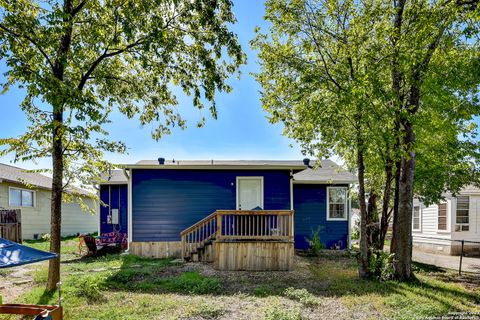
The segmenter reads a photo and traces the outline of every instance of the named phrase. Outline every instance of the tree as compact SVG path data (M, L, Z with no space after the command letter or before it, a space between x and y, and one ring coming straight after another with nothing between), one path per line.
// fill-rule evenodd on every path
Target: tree
M371 195L382 193L382 230L386 230L393 195L395 277L400 280L411 279L411 232L415 161L415 150L422 150L431 156L440 154L429 149L430 137L438 127L428 127L423 130L427 133L421 141L415 141L415 126L435 121L445 116L444 126L452 146L462 146L461 138L469 141L463 144L467 147L457 151L449 163L457 165L465 172L472 171L470 158L475 155L478 144L472 142L470 116L480 113L476 95L480 81L478 65L478 40L471 37L479 34L474 23L478 23L478 1L460 2L439 1L430 2L388 1L280 0L271 0L266 3L266 18L272 23L267 33L260 33L252 43L260 52L261 72L255 76L262 87L262 104L271 115L271 121L285 123L285 134L299 141L305 151L320 157L335 153L345 159L347 164L354 165L358 173L361 222L359 275L369 277L368 215L365 202L366 186L370 186ZM437 194L451 186L443 180L433 188ZM433 167L425 162L423 168L432 173ZM463 76L470 81L455 81ZM467 133L465 137L455 135L463 132ZM445 78L446 69L452 74ZM469 179L458 179L463 183ZM436 183L430 180L430 187Z
M85 183L106 169L107 163L102 160L103 152L125 152L125 144L107 139L108 133L102 128L115 108L129 118L138 118L142 125L156 123L152 136L156 139L169 132L172 125L183 128L187 125L176 108L178 104L173 88L178 87L191 96L195 107L202 110L207 102L213 119L217 114L215 99L216 92L232 90L226 82L229 76L237 72L245 57L235 35L228 29L228 25L235 22L231 0L200 0L188 1L166 0L141 0L137 1L119 0L66 0L62 1L0 0L0 58L8 66L2 86L4 91L14 84L26 89L27 94L21 106L31 123L25 134L14 138L3 139L1 143L6 146L2 153L15 152L15 160L23 160L52 157L51 239L50 251L60 254L61 203L69 184ZM54 289L59 279L59 258L50 262L47 290ZM202 118L197 125L202 126L206 119Z

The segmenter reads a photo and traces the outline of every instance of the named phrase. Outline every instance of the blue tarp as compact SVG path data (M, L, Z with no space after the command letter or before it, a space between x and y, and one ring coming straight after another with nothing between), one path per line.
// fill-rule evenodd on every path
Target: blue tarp
M18 266L42 261L51 259L56 258L56 254L44 251L39 250L26 246L1 238L0 239L0 268L5 268Z

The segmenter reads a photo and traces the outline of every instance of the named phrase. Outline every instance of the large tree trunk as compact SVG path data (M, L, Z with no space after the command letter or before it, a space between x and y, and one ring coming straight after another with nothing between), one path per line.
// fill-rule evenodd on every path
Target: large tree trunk
M395 244L394 275L396 279L402 281L412 279L412 217L413 195L413 185L415 161L415 152L413 148L415 137L412 123L407 120L402 123L404 132L403 147L405 154L401 162L401 169L399 183L398 212L394 226Z
M58 255L56 259L50 260L47 285L47 290L54 290L57 284L60 280L60 262L61 240L61 213L63 186L64 165L63 156L63 132L64 128L63 118L64 106L66 99L65 94L60 87L60 91L56 93L58 95L57 100L53 105L52 136L52 166L53 172L51 202L51 230L50 251ZM73 28L72 21L72 14L74 11L73 0L66 0L63 5L64 15L63 19L64 23L64 33L60 40L58 52L53 70L54 76L60 83L63 82L68 53L71 44Z
M367 210L365 198L365 179L364 181L365 168L363 151L363 142L359 132L359 136L357 142L357 163L358 171L359 191L360 221L360 245L359 268L359 278L365 278L369 277L369 272L368 268L369 262L369 249L368 244L367 221Z
M47 286L47 290L54 290L57 284L60 280L60 260L61 238L61 210L63 186L63 154L62 137L63 111L61 107L57 107L54 113L54 120L52 160L53 174L51 200L51 212L50 251L55 253L59 256L56 259L50 260Z

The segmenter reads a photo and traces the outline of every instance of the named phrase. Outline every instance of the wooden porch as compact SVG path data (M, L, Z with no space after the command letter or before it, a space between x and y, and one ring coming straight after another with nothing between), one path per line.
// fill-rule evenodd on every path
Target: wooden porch
M294 244L294 212L290 210L218 210L181 232L181 240L182 258L189 261L197 261L214 262L215 268L222 270L290 270L293 264Z

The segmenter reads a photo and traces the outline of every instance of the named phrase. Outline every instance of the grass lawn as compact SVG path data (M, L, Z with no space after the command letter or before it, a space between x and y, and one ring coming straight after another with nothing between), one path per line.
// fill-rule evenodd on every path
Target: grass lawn
M347 254L336 252L325 253L319 258L297 257L295 270L288 272L222 272L214 270L211 266L199 263L182 264L168 259L159 260L115 255L99 258L78 258L76 238L63 241L62 274L62 292L66 319L269 319L409 319L442 315L451 312L480 312L480 290L470 276L458 277L452 272L415 264L417 280L409 283L364 281L358 279L355 260ZM20 296L17 302L56 304L59 294L44 292L48 265L42 263L39 268L33 270L33 287ZM31 246L44 249L48 246L46 242L29 242ZM14 319L7 316L0 319Z

